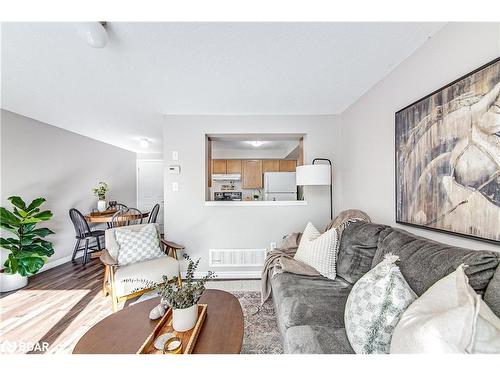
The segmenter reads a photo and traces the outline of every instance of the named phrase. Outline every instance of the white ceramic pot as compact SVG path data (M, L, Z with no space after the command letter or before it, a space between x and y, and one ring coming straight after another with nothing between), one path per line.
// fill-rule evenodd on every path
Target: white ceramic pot
M183 332L187 331L191 329L195 326L198 316L198 305L196 304L188 308L182 309L173 309L173 319L172 324L175 331L179 332Z
M17 274L19 273L14 274L0 273L0 292L6 292L16 290L25 287L28 283L28 277Z
M104 200L98 200L97 205L97 210L100 212L102 212L106 210L106 201Z

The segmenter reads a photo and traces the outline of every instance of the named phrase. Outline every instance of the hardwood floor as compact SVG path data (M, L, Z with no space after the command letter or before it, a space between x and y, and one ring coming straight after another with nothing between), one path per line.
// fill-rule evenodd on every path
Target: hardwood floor
M33 354L54 353L71 353L81 336L95 324L112 313L110 297L104 297L102 293L103 267L98 259L93 259L84 266L78 258L76 263L67 263L36 275L30 278L28 286L18 291L0 294L0 353L29 353ZM261 281L251 280L243 280L223 281L210 281L206 287L230 291L235 290L259 290ZM127 301L127 305L135 301ZM35 348L30 346L38 344Z
M67 263L31 277L27 287L12 293L2 295L0 301L1 320L0 325L0 352L29 353L70 353L80 337L96 323L112 313L110 300L102 295L103 266L98 259L94 259L84 266L79 263ZM29 346L37 343L41 346L48 346L48 350L34 350Z

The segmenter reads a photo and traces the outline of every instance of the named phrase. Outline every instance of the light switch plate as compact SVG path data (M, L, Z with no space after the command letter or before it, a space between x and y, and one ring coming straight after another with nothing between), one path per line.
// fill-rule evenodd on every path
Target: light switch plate
M172 160L177 161L179 160L179 152L177 151L172 151Z
M177 192L179 190L179 186L178 182L173 182L172 185L172 191Z

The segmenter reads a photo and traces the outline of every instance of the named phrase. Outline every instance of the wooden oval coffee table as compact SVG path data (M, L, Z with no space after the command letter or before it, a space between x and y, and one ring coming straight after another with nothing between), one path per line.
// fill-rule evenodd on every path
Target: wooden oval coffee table
M149 320L149 313L159 302L159 298L154 298L129 307L109 316L91 328L78 342L73 350L73 354L135 354L145 340L155 327L157 321ZM242 346L244 322L242 308L237 298L231 294L223 291L208 288L203 294L199 302L207 305L207 315L192 354L239 354Z

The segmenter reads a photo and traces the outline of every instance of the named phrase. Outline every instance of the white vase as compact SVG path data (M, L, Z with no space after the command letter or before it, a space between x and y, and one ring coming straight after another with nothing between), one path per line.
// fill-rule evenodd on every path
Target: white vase
M173 309L173 319L172 324L175 331L179 332L183 332L187 331L191 329L195 326L198 316L198 305L196 304L188 308L182 309Z
M98 200L97 205L97 210L100 212L102 212L106 210L106 201L104 200Z
M0 273L0 292L6 292L16 290L25 287L28 283L28 277L17 274L19 273L14 274Z

